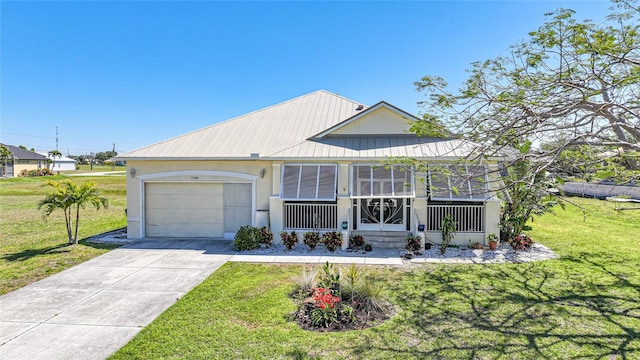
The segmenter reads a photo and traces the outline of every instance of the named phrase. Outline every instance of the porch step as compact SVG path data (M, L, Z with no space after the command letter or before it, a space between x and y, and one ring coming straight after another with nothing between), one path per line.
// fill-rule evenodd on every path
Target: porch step
M365 231L355 230L357 231L352 231L352 235L357 234L363 236L365 240L365 243L371 244L375 248L383 248L404 249L406 243L407 231Z

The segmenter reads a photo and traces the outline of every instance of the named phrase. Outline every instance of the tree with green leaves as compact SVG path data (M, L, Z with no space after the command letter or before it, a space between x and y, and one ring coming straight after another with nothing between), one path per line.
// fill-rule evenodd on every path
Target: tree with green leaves
M506 169L517 167L504 180L504 188L511 196L511 201L519 201L520 189L535 187L539 201L553 186L546 181L558 177L566 170L567 151L587 147L593 155L584 163L605 163L609 161L627 169L625 182L640 178L640 11L636 1L616 1L604 24L576 20L574 10L559 9L547 15L547 20L538 30L530 32L528 39L511 47L508 55L471 64L470 75L458 91L451 91L446 81L438 76L426 76L416 83L417 90L426 93L428 99L421 103L425 109L423 119L414 125L413 131L422 136L449 136L444 129L465 139L476 147L476 152L467 161L483 161L488 158L502 158Z
M532 141L537 151L526 155L537 159L541 170L553 170L560 153L567 148L584 145L597 150L602 155L616 156L631 169L639 170L640 138L640 25L639 12L636 2L619 2L608 17L608 22L598 25L588 21L577 21L572 10L560 9L548 15L548 20L538 30L530 33L528 40L512 47L509 55L472 64L469 77L457 93L450 92L446 80L436 76L426 76L416 83L417 89L426 92L430 99L423 102L428 113L417 129L433 127L433 122L443 122L447 128L482 146L482 156L500 155L504 149L527 140Z
M56 157L58 159L60 159L62 157L62 153L57 149L55 149L48 152L48 154L52 162L52 166L51 170L53 171L55 168Z
M4 145L0 145L0 163L2 167L2 173L1 171L2 176L7 174L7 170L6 165L10 162L13 157L13 155L9 149Z
M44 208L43 217L46 220L52 212L58 209L62 210L65 216L66 230L69 244L77 244L78 231L80 216L80 209L85 209L88 203L98 210L102 207L108 208L108 200L100 195L100 191L93 182L89 181L79 185L70 180L54 181L50 180L45 183L52 188L52 192L48 194L39 202L38 209Z

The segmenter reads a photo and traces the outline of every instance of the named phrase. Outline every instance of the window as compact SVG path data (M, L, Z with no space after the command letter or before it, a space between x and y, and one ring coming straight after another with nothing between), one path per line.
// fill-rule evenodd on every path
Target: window
M482 165L439 165L432 167L429 171L429 192L431 200L485 200L490 198L490 193L486 167Z
M413 168L409 166L400 166L396 165L387 167L374 165L353 165L352 170L351 192L352 197L369 198L398 197L415 197L414 184Z
M336 195L337 165L296 165L284 164L281 193L281 199L288 200L305 200L328 201L335 201Z

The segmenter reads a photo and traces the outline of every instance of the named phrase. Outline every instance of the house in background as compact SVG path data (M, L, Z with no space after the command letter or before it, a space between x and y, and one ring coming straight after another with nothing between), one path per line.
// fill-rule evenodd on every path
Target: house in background
M16 146L3 144L0 144L6 146L12 155L5 165L0 168L0 176L9 177L19 176L23 171L40 170L47 168L48 161L47 157L32 151L26 150Z
M46 157L51 161L48 167L52 172L65 171L71 171L76 170L76 160L70 158L65 156L56 157L50 156L48 152L44 151L38 151L38 153Z
M457 221L457 235L453 243L486 242L486 233L499 233L500 202L491 186L496 167L495 161L473 167L454 163L472 152L474 146L462 140L418 137L408 130L417 117L383 101L369 107L330 92L321 90L118 156L127 163L128 238L181 237L232 238L241 225L269 226L276 237L281 230L302 232L312 229L323 231L339 230L346 237L354 233L361 233L368 242L381 247L403 247L408 232L419 233L435 244L441 241L440 228L442 217L451 213ZM449 168L449 172L429 171L420 173L410 165L384 165L395 157L411 157L438 169Z

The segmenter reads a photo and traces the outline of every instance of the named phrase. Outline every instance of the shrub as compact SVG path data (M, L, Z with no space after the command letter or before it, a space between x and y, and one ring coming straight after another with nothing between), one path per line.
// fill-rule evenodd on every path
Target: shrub
M421 239L419 235L413 235L413 233L409 233L406 239L406 243L405 248L408 251L416 253L419 253L421 249Z
M320 275L320 279L318 283L318 287L328 288L332 289L332 293L337 296L340 296L341 291L340 284L340 274L336 272L332 264L327 261L323 267L323 271Z
M349 240L350 240L350 244L352 248L357 249L359 249L363 247L365 243L365 240L363 236L358 234L354 235L352 235Z
M384 311L387 304L387 302L384 296L384 287L379 283L374 281L373 277L367 276L361 279L356 285L354 293L355 302L365 311Z
M287 231L282 231L280 234L281 239L287 250L289 250L293 249L298 242L298 236L296 232L294 230L290 233L285 232Z
M349 293L348 300L354 300L354 296L356 287L356 285L360 279L360 275L357 267L355 264L351 264L345 268L343 272L343 278L345 281L345 286L342 288L346 291L342 291L343 299L345 299L345 293Z
M43 176L52 175L52 173L49 169L43 168L45 169L36 169L30 170L24 169L20 172L18 176L21 177L32 177Z
M513 250L526 250L530 249L534 241L532 240L530 236L525 234L521 234L514 237L507 242L512 246Z
M317 269L312 269L308 271L305 267L301 274L296 278L296 282L300 291L304 294L310 294L316 286L317 284L316 278L318 273Z
M440 248L441 254L445 254L447 247L452 240L456 233L457 224L452 214L448 214L442 218L441 232L442 234L442 242Z
M303 234L303 240L304 244L308 246L310 250L314 250L317 246L321 239L319 233L311 231L309 231Z
M262 239L260 235L260 229L249 225L246 225L239 228L235 235L234 239L234 243L236 250L241 251L254 249L259 248L262 242Z
M273 244L273 235L271 231L265 226L264 226L260 228L260 233L261 243L265 245L268 248L272 246Z
M342 238L342 234L338 232L332 231L333 232L328 232L323 235L322 240L323 243L328 250L334 252L337 248L342 246L343 239Z
M371 244L367 243L366 243L364 247L365 251L368 251L369 252L373 250L373 246Z

